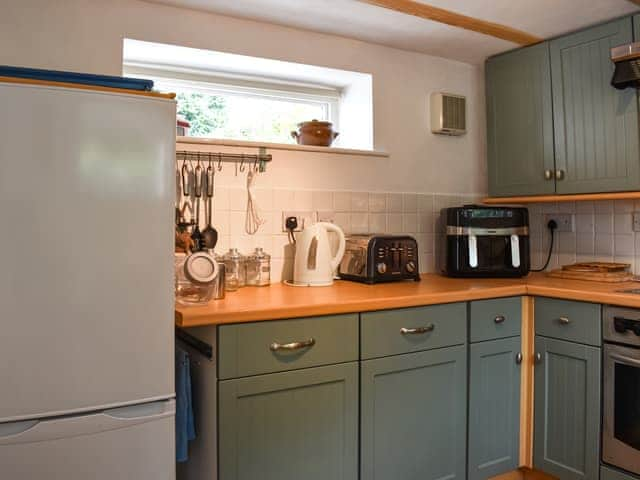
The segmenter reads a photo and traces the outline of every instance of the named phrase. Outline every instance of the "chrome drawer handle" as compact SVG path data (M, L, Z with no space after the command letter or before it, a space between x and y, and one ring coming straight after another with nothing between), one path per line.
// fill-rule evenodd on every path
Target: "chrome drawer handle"
M569 318L565 317L559 317L558 320L559 323L563 325L569 325L571 321Z
M282 344L275 342L270 345L270 350L274 352L281 351L293 351L311 347L315 345L316 342L314 338L309 339L304 341L293 342L284 344Z
M499 315L494 318L494 322L497 324L501 324L502 323L506 320L505 316L501 315Z
M404 327L400 329L400 333L403 335L412 334L422 334L434 331L436 325L430 324L424 327L408 328Z
M541 353L535 353L534 357L534 361L536 364L540 364L542 361L542 357Z
M520 365L522 363L523 357L522 353L520 352L518 352L515 358L516 364Z

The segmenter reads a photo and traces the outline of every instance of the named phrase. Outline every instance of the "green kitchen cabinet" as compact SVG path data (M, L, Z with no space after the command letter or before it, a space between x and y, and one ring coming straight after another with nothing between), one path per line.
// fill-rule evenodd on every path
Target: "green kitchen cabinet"
M551 80L549 57L549 43L543 43L489 58L486 63L486 95L489 192L491 196L552 194L556 191L552 174L555 168L554 155Z
M599 479L600 392L601 348L594 347L536 335L535 346L535 354L534 393L535 398L534 427L534 468L564 480L595 480Z
M637 190L640 186L640 163L638 121L638 103L636 89L616 90L610 83L615 65L610 59L610 48L633 41L632 19L627 17L555 39L550 42L551 75L552 79L556 174L556 193L564 194Z
M227 380L219 382L219 479L224 480L358 480L358 362L347 363Z
M361 361L361 480L434 480L439 479L464 480L466 473L467 369L466 364L466 346L462 345ZM334 478L328 475L324 478Z
M521 337L516 337L487 341L471 344L469 358L469 433L468 480L487 479L517 469L519 464L520 399L521 351Z

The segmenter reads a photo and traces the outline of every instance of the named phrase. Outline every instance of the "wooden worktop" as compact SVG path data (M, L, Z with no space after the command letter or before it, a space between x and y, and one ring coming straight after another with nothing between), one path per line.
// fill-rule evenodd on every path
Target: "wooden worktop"
M176 326L188 327L312 316L388 309L522 295L535 295L640 308L640 295L620 293L616 290L640 287L638 282L611 284L551 278L543 274L532 274L523 279L454 279L432 274L422 275L422 282L406 282L372 285L366 285L352 282L338 281L331 287L308 288L287 286L280 283L265 287L249 287L228 293L224 300L213 301L204 306L176 308L175 316Z

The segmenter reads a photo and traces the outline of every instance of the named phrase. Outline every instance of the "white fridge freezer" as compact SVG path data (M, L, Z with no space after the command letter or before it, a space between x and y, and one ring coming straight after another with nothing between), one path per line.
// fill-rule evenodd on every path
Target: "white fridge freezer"
M85 475L91 468L113 464L131 465L131 471L103 478L174 479L173 400L174 396L173 309L173 220L175 141L175 102L161 98L54 87L0 83L0 214L3 224L0 239L0 304L2 319L0 327L0 478L23 479L16 472L40 467L46 478L102 478L100 471ZM121 448L124 444L132 447L128 453ZM81 464L80 451L88 464Z

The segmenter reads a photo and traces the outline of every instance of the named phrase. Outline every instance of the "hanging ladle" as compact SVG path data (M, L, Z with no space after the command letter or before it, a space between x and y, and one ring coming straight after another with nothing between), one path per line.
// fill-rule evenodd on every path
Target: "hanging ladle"
M199 154L197 164L194 173L194 183L195 205L195 226L191 236L194 243L194 251L198 251L202 250L202 234L199 229L200 209L200 200L202 193L203 181L206 180L206 174L201 165Z
M206 194L205 207L207 218L207 226L202 232L202 245L204 249L213 250L217 244L218 236L218 232L212 225L212 199L214 195L214 179L215 173L211 163L211 158L209 161L205 176L206 182L206 188L205 186Z

